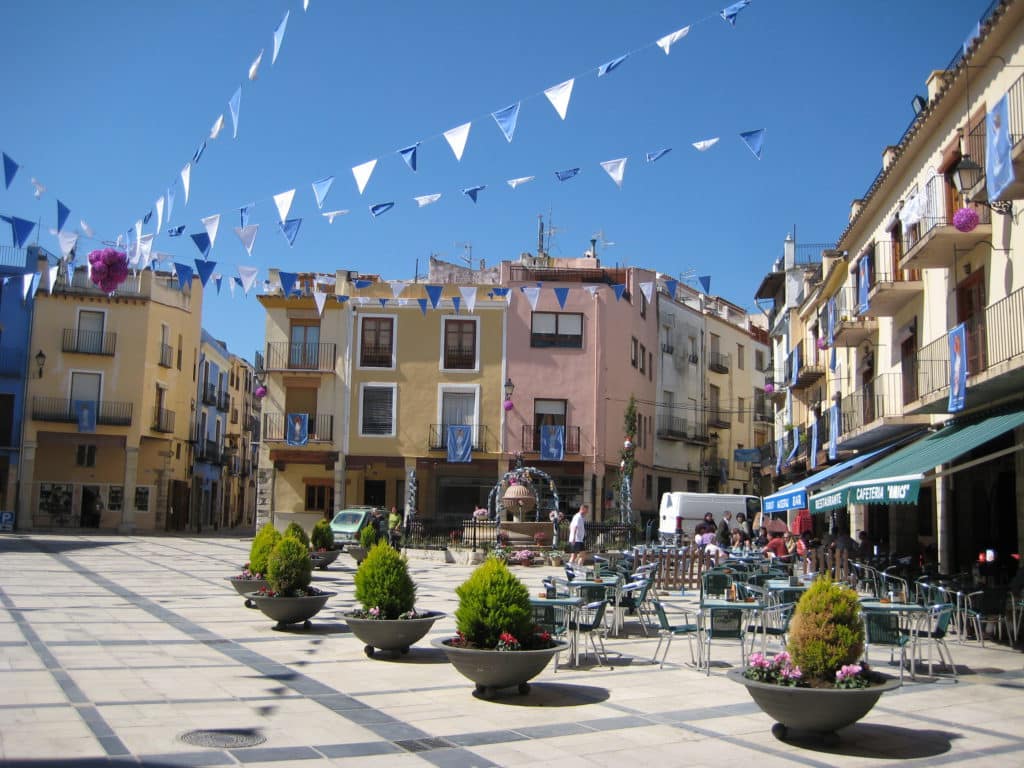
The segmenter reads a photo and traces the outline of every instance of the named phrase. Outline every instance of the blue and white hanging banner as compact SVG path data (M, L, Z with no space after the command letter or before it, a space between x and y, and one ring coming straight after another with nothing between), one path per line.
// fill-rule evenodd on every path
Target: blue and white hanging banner
M470 463L472 458L472 427L467 425L447 425L447 463Z
M987 115L986 120L986 184L989 201L996 201L1014 179L1014 172L1011 151L1012 147L1009 134L1008 103L1008 94L1004 94Z
M562 425L542 425L540 433L540 456L541 460L562 461L564 458L564 447L565 427Z
M838 403L834 403L830 408L829 443L828 456L830 461L835 461L837 457L837 442L839 431L840 412Z
M792 387L796 387L798 383L800 364L799 345L792 350L790 364L791 362L790 380L790 384Z
M97 419L96 409L97 405L96 401L90 400L73 400L73 406L79 433L91 433L95 432Z
M808 460L810 469L816 469L817 465L818 439L818 420L816 418L812 423L811 430L809 459Z
M803 509L807 507L807 492L805 487L787 492L784 490L770 496L764 498L762 504L762 511L765 513L773 513L785 511L793 509Z
M947 408L949 412L956 412L964 409L965 401L967 370L967 352L966 323L961 323L948 332L950 368L949 383L950 390Z
M782 455L784 443L783 437L776 440L776 463L775 468L776 474L781 473L782 461Z
M858 265L858 279L857 283L858 293L858 314L862 315L867 314L869 307L869 301L868 297L869 287L869 278L871 259L871 253L865 253L861 255Z
M292 446L303 446L307 445L309 436L308 431L308 419L309 415L306 413L289 413L287 416L287 425L286 444Z
M761 452L759 448L738 448L734 450L734 461L738 463L756 463L760 462Z
M799 451L800 445L800 435L798 426L792 429L793 442L793 446L786 460L787 465L795 459Z

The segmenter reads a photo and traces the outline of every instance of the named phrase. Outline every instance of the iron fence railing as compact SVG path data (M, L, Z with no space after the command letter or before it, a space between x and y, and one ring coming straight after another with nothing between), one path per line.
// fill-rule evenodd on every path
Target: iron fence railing
M710 370L720 373L728 373L731 362L731 358L728 353L714 352L708 353L708 366Z
M32 419L44 421L74 423L78 422L80 415L75 408L75 400L53 397L33 396ZM121 426L130 426L132 421L133 402L115 401L96 401L96 424L100 425Z
M463 425L431 424L429 431L428 446L430 450L447 450L449 446L449 426L461 426ZM476 452L486 452L488 429L486 425L480 424L468 425L472 433L472 450Z
M215 406L217 401L217 385L214 383L206 383L201 386L201 401L207 405Z
M521 437L522 441L521 450L528 452L539 452L541 442L541 425L525 424L522 428ZM564 449L565 453L580 453L580 427L565 425L565 440Z
M877 376L865 385L842 398L840 406L841 414L841 434L845 434L863 427L881 418L901 416L903 411L903 394L902 375L898 373L888 373Z
M268 342L265 360L266 370L301 370L329 372L334 370L336 345L332 343L308 343Z
M230 405L230 394L224 390L219 390L217 396L217 409L223 412L228 412Z
M111 356L115 354L117 334L70 328L64 328L62 339L62 351L66 353L74 353L104 355Z
M289 442L298 442L301 438L300 434L294 433L290 436L286 434L286 428L294 428L294 424L289 427L287 418L289 414L278 412L263 413L263 439L267 442ZM307 437L308 442L333 442L333 414L309 414L308 422Z

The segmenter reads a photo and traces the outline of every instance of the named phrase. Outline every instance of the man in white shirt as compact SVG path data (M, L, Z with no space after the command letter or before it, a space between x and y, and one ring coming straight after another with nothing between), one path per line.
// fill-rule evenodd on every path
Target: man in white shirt
M569 529L569 541L571 549L570 563L583 565L584 551L585 527L585 519L589 509L587 504L582 504L579 508L578 512L572 518Z

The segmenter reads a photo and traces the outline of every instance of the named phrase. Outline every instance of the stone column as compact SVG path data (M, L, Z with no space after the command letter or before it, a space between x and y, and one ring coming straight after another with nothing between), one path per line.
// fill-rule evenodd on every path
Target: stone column
M346 499L346 485L345 481L346 473L346 463L344 454L339 453L339 457L335 463L333 472L334 484L334 498L335 510L332 510L332 519L334 511L343 509L347 506Z
M31 528L33 522L32 518L35 505L34 466L37 445L26 441L21 452L19 474L17 514L15 524L15 530Z
M122 506L122 517L117 531L122 534L129 534L133 532L135 527L135 491L137 480L139 446L126 446L125 453L125 466L123 483L124 491ZM150 500L151 511L156 501L155 494Z
M936 544L939 572L947 574L953 561L952 540L953 529L952 518L952 499L949 488L952 475L936 478L934 498L935 498L935 526ZM1018 515L1022 514L1018 503Z

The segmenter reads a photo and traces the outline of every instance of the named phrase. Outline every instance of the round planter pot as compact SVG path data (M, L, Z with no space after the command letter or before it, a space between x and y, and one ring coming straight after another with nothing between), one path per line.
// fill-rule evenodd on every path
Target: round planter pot
M528 681L543 671L554 655L568 648L567 641L556 641L556 646L547 649L535 650L508 651L462 648L450 646L447 640L433 639L430 644L444 652L457 671L475 683L477 693L483 698L490 698L497 689L516 686L522 695L529 692Z
M340 553L340 550L327 550L323 551L311 552L311 559L314 568L324 570L332 563L336 560Z
M245 604L246 608L256 608L255 604L247 597L248 593L265 589L269 589L269 583L264 579L246 579L235 577L229 577L227 580L231 583L239 594L246 597Z
M289 624L304 623L307 629L310 625L309 619L318 613L323 607L328 599L337 593L331 592L325 592L321 594L311 596L291 597L261 595L257 593L249 593L246 597L252 601L266 616L276 622L275 629L283 629Z
M854 689L835 689L787 687L750 680L744 677L742 668L727 671L727 676L734 681L744 685L755 702L767 715L777 721L771 730L777 738L785 739L790 728L822 735L832 742L836 740L835 732L856 722L867 714L883 694L901 686L898 678L886 676L884 681L868 688Z
M373 658L375 649L406 654L411 646L424 637L436 621L446 615L440 612L431 612L421 618L388 620L358 618L350 616L344 617L354 636L365 644L364 651L368 657Z
M360 546L352 545L347 547L345 551L355 560L357 565L359 565L367 555L367 550Z

